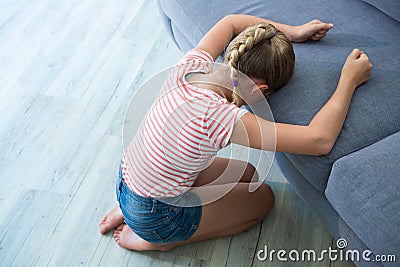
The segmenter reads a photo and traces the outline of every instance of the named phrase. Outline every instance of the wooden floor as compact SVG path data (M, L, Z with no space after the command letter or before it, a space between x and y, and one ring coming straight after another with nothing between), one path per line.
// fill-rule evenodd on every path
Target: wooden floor
M314 262L300 263L260 262L255 254L266 245L271 249L315 249L319 251L333 245L334 240L317 218L298 197L274 164L269 174L260 164L259 171L269 179L277 200L275 209L262 223L240 235L207 241L178 248L166 253L158 252L135 252L122 249L114 241L110 233L103 236L98 233L98 222L107 211L116 205L114 187L118 164L122 154L122 130L125 112L135 92L146 79L176 62L182 55L169 39L158 15L154 1L142 0L118 0L114 1L94 0L1 0L0 5L0 212L0 266L299 266L344 266L348 263ZM268 154L251 151L250 160L257 161L258 156L269 158ZM243 148L233 147L239 158L245 154ZM137 114L139 120L144 114Z

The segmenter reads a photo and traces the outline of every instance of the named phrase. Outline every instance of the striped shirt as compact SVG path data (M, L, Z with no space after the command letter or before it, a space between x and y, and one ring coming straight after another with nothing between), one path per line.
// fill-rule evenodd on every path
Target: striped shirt
M200 171L206 168L213 160L218 150L228 145L235 123L248 111L240 108L230 102L212 90L200 88L188 83L185 79L189 73L210 73L212 69L213 59L209 53L199 50L190 50L170 72L157 97L125 152L122 161L122 180L133 192L146 197L156 197L160 198L177 196L187 191L194 183Z

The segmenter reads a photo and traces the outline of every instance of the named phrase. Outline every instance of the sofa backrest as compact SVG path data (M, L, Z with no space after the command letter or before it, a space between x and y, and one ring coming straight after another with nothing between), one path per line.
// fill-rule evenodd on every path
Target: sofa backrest
M361 0L375 7L394 19L400 22L400 1L396 0L385 0L387 1L381 0Z

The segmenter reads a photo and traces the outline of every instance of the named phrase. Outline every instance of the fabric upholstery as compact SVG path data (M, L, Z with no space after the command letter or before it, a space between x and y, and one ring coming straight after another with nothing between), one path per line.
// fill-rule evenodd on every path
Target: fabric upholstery
M326 197L338 213L354 232L358 234L375 253L382 254L394 253L400 260L400 203L399 199L400 193L400 154L398 150L400 142L400 131L372 145L340 159L334 163L332 171L326 191Z
M394 19L400 22L400 1L392 0L385 0L387 1L379 0L362 0L365 2L377 8Z

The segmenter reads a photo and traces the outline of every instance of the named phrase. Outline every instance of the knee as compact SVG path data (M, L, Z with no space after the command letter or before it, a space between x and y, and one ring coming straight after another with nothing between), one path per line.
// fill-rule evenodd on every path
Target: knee
M275 198L274 194L272 190L268 184L262 183L259 189L262 196L262 203L263 209L265 214L269 213L273 208L275 204Z
M259 180L259 176L257 171L255 167L252 164L248 163L247 163L245 171L243 176L244 180L244 181L242 179L242 182L245 182L257 181Z

